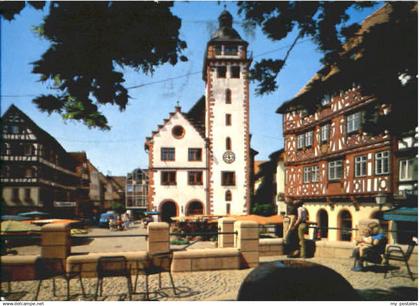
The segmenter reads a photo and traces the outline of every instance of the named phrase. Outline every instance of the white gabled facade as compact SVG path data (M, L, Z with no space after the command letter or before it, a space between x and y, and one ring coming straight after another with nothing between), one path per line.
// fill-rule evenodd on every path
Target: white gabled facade
M186 118L178 106L175 112L171 114L170 118L155 132L149 145L149 155L151 156L149 166L149 188L150 192L149 201L149 208L157 211L161 211L165 208L174 215L179 216L190 214L188 209L196 209L201 205L202 212L201 214L205 213L206 201L206 196L205 187L207 183L207 179L205 145L205 140ZM201 160L189 161L189 150L201 151ZM189 183L189 176L190 172L201 173L201 182L196 180L193 184ZM182 135L177 135L177 129L182 129ZM175 155L172 161L171 154ZM168 156L161 156L167 154ZM168 174L170 172L175 174Z
M189 112L183 114L178 106L165 122L146 142L146 146L149 151L149 209L155 209L161 213L161 219L167 221L167 215L178 216L197 214L224 215L239 215L249 213L250 201L250 169L251 165L249 127L249 92L247 48L248 43L241 39L239 35L232 27L232 16L225 10L219 17L220 26L206 46L203 78L205 82L205 96L198 101ZM199 161L189 161L190 149L201 149L201 157ZM175 127L183 131L180 136L177 132Z

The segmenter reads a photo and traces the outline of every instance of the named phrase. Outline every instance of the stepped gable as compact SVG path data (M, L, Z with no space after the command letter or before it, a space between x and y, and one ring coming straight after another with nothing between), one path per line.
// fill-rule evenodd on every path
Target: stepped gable
M181 114L192 126L200 135L205 140L205 98L203 95L193 106L188 112L181 112L181 107L177 106L175 108L175 112L170 112L168 117L163 120L164 124L159 124L157 129L153 131L151 137L146 137L145 148L147 150L149 143L153 138L165 125L171 118L173 116L177 113Z

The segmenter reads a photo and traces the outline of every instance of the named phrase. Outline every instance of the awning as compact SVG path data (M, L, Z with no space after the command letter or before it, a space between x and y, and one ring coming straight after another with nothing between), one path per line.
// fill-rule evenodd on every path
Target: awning
M383 212L383 216L384 220L398 221L413 222L417 222L418 220L418 208L416 207L400 207L385 211Z

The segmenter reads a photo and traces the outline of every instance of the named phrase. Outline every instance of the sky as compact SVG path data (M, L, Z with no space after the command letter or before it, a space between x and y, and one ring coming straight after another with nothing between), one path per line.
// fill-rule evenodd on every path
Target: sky
M204 94L205 84L201 77L204 50L212 32L216 30L218 25L217 19L225 5L234 18L234 27L249 44L254 60L259 60L265 57L282 58L295 37L291 34L285 40L274 42L270 40L257 28L254 33L248 34L243 31L240 23L242 19L238 17L236 2L199 1L201 2L176 2L172 9L173 13L182 19L181 38L187 42L188 47L184 53L190 61L173 66L168 64L157 68L153 76L147 76L131 69L123 69L127 87L144 84L146 85L128 91L131 98L125 112L120 112L117 107L107 106L100 108L106 116L111 127L110 131L91 129L78 122L66 121L58 114L41 113L31 101L36 95L49 93L47 86L37 80L39 76L31 73L32 67L31 63L39 59L49 46L48 41L41 39L33 32L33 28L41 23L47 11L38 11L27 7L11 22L1 20L1 65L0 94L1 115L5 112L10 105L14 104L29 116L38 125L58 140L68 152L85 151L88 157L99 170L108 175L124 175L136 168L148 168L148 158L144 148L145 138L149 136L174 108L178 100L183 111L187 111ZM255 92L255 84L251 83L250 90L250 131L252 135L251 147L259 152L256 160L266 160L271 153L283 148L282 125L282 117L274 112L281 104L294 96L321 67L321 54L311 40L304 38L295 46L278 78L279 89L271 95L257 96ZM361 11L350 11L350 22L359 22L376 10L382 3L378 3L375 7Z

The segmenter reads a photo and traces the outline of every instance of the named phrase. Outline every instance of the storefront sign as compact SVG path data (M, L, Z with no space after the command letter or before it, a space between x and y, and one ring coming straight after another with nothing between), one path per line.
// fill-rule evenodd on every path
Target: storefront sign
M76 202L64 202L54 201L54 207L59 207L63 208L68 207L77 207Z

